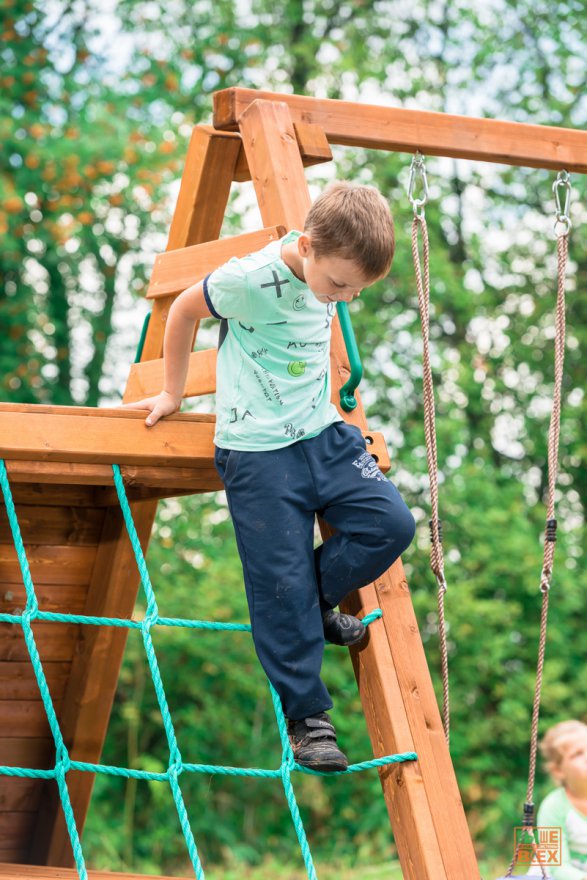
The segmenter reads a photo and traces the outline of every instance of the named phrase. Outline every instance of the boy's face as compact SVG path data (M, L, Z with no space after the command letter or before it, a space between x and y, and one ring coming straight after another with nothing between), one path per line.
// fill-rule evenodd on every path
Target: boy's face
M553 774L563 785L580 781L587 784L587 733L578 733L560 743L560 752L562 756L560 763Z
M298 240L298 250L303 262L303 270L305 282L318 300L323 303L344 301L349 302L360 295L362 289L371 285L378 279L367 277L361 267L353 260L326 255L316 258L309 236L303 234Z

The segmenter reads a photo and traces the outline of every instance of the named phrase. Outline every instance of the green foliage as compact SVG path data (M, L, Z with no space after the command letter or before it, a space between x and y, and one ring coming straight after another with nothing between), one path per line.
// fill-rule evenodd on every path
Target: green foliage
M5 42L0 50L0 127L4 148L0 162L0 296L2 397L18 401L96 403L113 391L101 374L116 346L112 315L128 309L127 324L140 323L124 295L144 293L149 253L162 249L191 125L210 116L212 91L235 84L527 122L583 127L587 116L584 89L584 3L566 0L553 9L544 2L502 0L493 6L420 0L415 6L391 0L362 0L352 3L252 0L247 10L229 0L159 3L123 0L116 7L115 53L99 37L91 5L5 0L0 15ZM427 159L432 198L426 212L432 253L431 343L436 392L441 511L444 527L452 704L452 754L474 837L492 875L510 861L511 831L523 803L538 634L548 421L553 378L552 347L555 274L551 172ZM411 256L411 213L405 194L408 159L404 156L334 149L338 176L376 183L390 200L396 220L397 248L392 274L355 303L351 313L365 363L364 399L372 426L383 431L393 454L392 476L417 516L418 534L404 561L434 681L440 692L435 583L427 563L429 502L423 428L419 319ZM573 218L567 304L568 338L557 509L560 525L550 610L541 728L567 717L584 717L585 626L584 508L587 495L585 378L587 249L583 231L585 180L573 174ZM269 692L247 635L158 628L155 643L184 761L277 768L280 750ZM161 614L228 621L248 620L241 572L223 495L163 503L148 556ZM304 877L303 866L280 783L185 774L182 779L196 840L211 877ZM320 877L385 877L393 847L377 774L373 771L342 780L294 779ZM166 785L98 777L84 837L89 859L98 868L177 873L189 871L173 802ZM155 771L166 767L168 749L140 638L132 632L102 760ZM370 747L346 651L327 650L324 673L335 700L334 716L341 743L353 761L369 757ZM235 202L227 225L238 229L240 202ZM539 801L550 785L541 774L536 794ZM324 179L319 167L308 174L314 184Z

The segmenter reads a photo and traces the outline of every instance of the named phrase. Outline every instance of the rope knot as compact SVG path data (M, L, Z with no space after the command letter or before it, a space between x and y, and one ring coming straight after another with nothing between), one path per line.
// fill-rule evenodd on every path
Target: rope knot
M152 627L158 623L159 618L157 605L154 603L148 606L146 614L141 624L142 632L148 632Z
M65 775L71 770L71 761L67 750L63 744L57 749L55 768L57 779L65 780Z
M33 603L27 603L27 607L25 609L22 614L22 626L28 625L30 626L31 622L35 620L38 614L38 605L36 601Z
M184 770L184 766L181 755L178 749L176 749L171 753L168 769L168 775L171 781L177 781L178 778Z

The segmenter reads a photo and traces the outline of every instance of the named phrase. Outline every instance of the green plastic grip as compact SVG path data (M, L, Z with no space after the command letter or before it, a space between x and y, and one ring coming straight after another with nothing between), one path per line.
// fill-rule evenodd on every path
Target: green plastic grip
M350 377L340 390L340 403L343 410L349 412L355 409L358 404L354 394L362 378L363 368L348 309L347 302L337 302L337 312L342 331L350 366Z

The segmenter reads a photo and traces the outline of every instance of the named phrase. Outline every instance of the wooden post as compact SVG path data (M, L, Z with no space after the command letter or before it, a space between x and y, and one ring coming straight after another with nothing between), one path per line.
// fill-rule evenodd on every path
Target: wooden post
M382 770L380 776L404 875L408 880L475 880L479 873L411 601L400 561L375 583L355 593L348 607L365 612L381 606L383 618L372 625L366 647L351 652L375 755L411 750L418 753L418 762ZM256 100L247 106L238 121L264 224L301 229L311 201L287 104ZM349 369L340 328L333 328L332 363L333 394L337 400L342 375ZM354 422L367 427L361 404L354 412Z
M94 763L99 760L109 720L128 632L107 627L87 627L82 649L74 658L70 678L62 700L61 723L64 739L72 757ZM170 250L216 239L220 233L240 144L240 136L215 132L210 126L197 126L193 133L167 246ZM97 563L84 613L89 615L112 614L122 617L131 616L140 582L132 551L118 509L114 508L107 521L97 557ZM31 862L66 867L74 864L68 835L55 784L46 784L31 851ZM172 296L155 300L141 361L161 357L166 314L173 300ZM83 828L95 777L88 773L76 773L68 777L71 800L79 829ZM156 512L157 502L137 502L131 506L141 544L146 548Z

